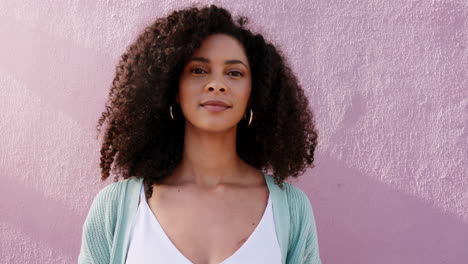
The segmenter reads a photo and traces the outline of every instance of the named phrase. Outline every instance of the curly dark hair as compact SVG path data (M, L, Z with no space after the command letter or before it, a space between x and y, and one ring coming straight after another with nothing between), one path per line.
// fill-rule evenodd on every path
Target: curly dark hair
M167 17L159 18L146 28L126 50L117 65L105 110L101 115L97 129L100 135L103 123L107 121L101 149L101 180L109 178L111 167L115 175L115 182L121 177L126 179L132 176L143 178L147 198L152 196L152 184L157 184L170 175L182 158L185 122L180 106L173 109L176 120L171 119L169 113L170 104L176 106L175 96L178 91L179 75L190 56L200 47L203 40L211 34L222 33L231 36L240 41L251 66L252 88L249 103L255 115L250 127L241 121L237 128L236 146L239 157L252 166L260 170L272 170L275 183L283 188L283 181L289 177L298 177L308 167L313 167L314 155L318 137L308 100L282 53L273 45L265 40L261 34L254 34L244 26L249 22L246 16L239 16L234 20L230 12L223 8L213 5L202 7L192 5L183 9L173 11Z

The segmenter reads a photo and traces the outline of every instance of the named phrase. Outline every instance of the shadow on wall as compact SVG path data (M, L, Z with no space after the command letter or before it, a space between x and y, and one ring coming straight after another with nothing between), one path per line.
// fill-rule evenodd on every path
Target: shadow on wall
M332 264L347 263L391 264L420 263L430 264L453 263L468 263L467 247L468 243L468 224L448 213L442 212L423 201L378 182L354 169L348 167L340 161L333 159L325 153L319 153L313 179L306 181L295 180L291 181L313 197L312 202L318 229L319 246L323 262Z
M8 173L0 177L0 186L10 186L7 188L2 188L2 195L8 199L0 199L0 222L13 226L27 235L29 239L40 244L45 244L47 248L53 249L50 259L50 263L54 263L54 260L65 257L76 262L79 253L81 240L82 228L86 215L79 215L75 213L63 203L68 203L71 205L82 202L80 193L78 192L70 199L64 199L61 197L62 202L57 201L50 198L32 188L25 187L21 181L14 175ZM14 245L25 238L5 237L1 238L12 241L12 247L4 251L11 251L10 257L19 258L19 254L34 254L32 251L39 250L31 245ZM32 259L27 263L36 263ZM60 256L53 256L60 252ZM36 253L42 256L43 253Z

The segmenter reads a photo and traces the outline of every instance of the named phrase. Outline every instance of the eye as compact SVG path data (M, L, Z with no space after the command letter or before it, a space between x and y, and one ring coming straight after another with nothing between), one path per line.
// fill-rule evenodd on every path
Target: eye
M244 75L242 72L238 71L232 71L227 74L229 74L233 73L235 74L231 76L238 77L243 77Z
M189 71L192 73L199 74L201 74L206 71L202 70L204 69L199 68L193 68Z

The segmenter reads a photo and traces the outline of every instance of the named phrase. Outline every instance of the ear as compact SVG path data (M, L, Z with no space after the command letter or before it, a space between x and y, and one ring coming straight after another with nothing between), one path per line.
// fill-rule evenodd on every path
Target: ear
M175 98L176 102L180 103L180 99L179 94L176 94Z

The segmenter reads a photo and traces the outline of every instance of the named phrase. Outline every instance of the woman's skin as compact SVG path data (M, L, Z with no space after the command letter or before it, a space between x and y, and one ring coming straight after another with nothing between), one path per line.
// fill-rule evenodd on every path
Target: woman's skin
M247 110L251 89L251 76L249 63L241 45L236 39L224 34L217 34L207 37L185 66L181 75L176 101L180 104L185 120L184 150L182 160L170 176L161 184L153 185L153 193L148 202L153 213L176 248L193 263L217 264L229 257L240 248L252 233L262 217L266 207L268 198L268 189L262 173L242 160L236 153L236 135L238 123L247 121L241 119ZM200 105L207 100L220 100L232 106L226 110L212 113Z

